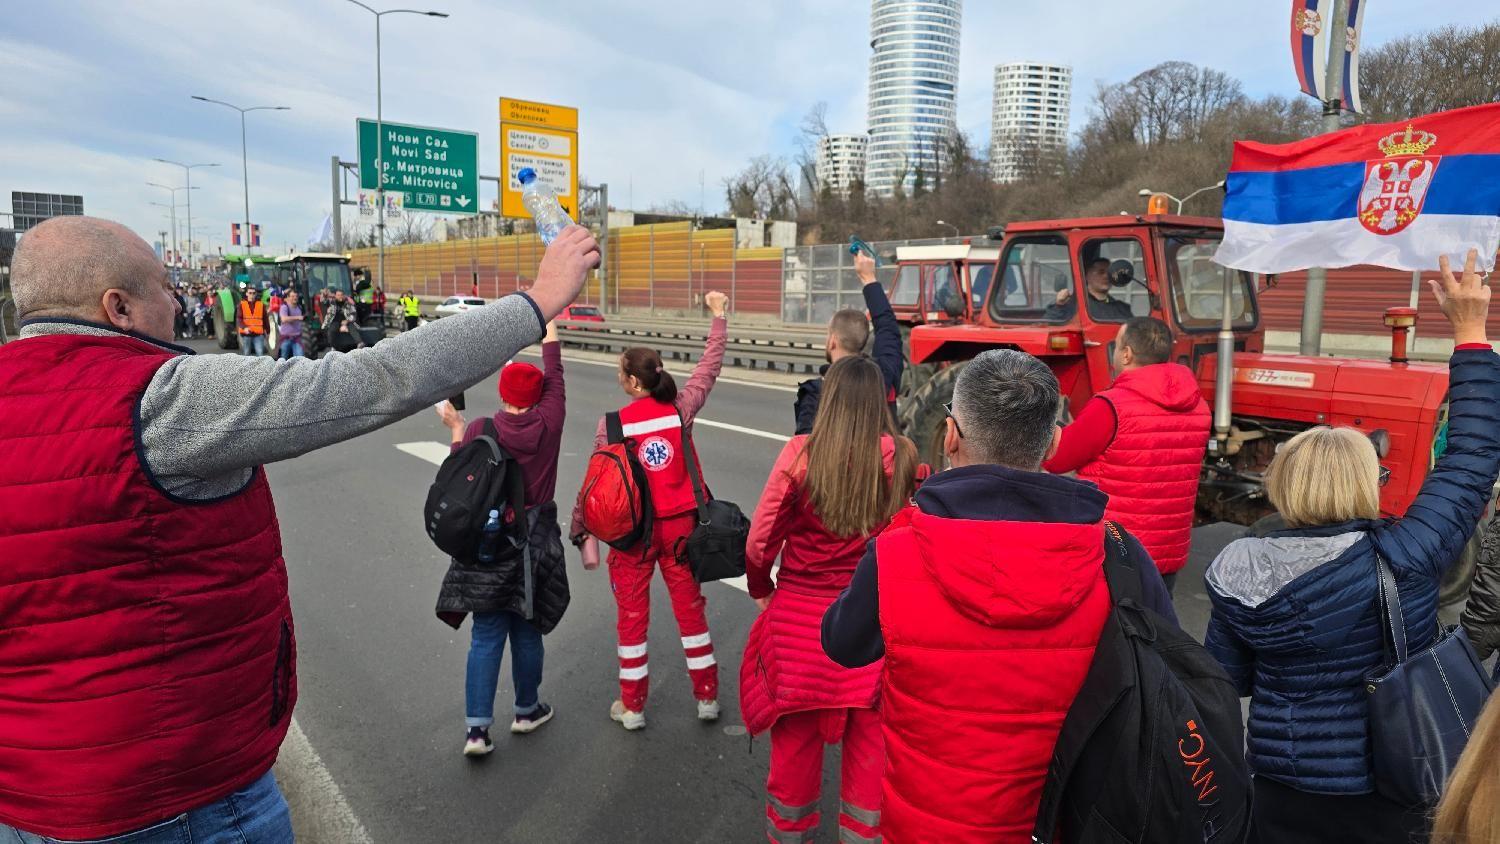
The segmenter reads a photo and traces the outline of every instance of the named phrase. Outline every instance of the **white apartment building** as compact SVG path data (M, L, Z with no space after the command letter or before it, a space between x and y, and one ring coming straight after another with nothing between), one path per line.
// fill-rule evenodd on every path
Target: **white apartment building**
M1031 149L1066 146L1068 140L1072 77L1071 67L1040 62L1014 62L997 65L994 74L992 125L990 158L993 179L1003 182L1015 181L1021 174L1021 159Z
M958 81L961 13L961 0L872 0L868 119L869 138L866 155L866 189L879 195L892 193L899 174L905 172L905 186L910 189L917 169L936 171L944 140L956 132L956 89Z
M817 189L821 191L825 186L840 195L847 195L853 183L864 179L868 136L863 134L834 134L819 139L816 164Z

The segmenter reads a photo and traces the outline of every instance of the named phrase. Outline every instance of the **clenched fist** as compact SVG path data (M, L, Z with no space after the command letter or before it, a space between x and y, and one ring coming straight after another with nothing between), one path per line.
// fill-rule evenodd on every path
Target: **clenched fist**
M601 257L597 241L588 229L574 224L566 228L547 248L538 270L537 278L529 290L529 294L546 320L554 318L577 297L590 271L599 265Z
M705 295L705 304L713 317L718 318L725 316L728 303L728 296L722 292L716 291L712 291Z

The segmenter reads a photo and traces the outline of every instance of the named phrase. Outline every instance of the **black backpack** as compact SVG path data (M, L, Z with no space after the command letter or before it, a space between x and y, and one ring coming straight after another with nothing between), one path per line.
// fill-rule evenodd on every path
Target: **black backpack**
M484 529L490 510L499 510L505 530L495 552L496 562L520 557L528 538L524 503L525 485L520 466L498 443L498 434L491 419L485 419L483 433L448 456L441 465L428 493L424 509L424 525L429 536L439 549L462 563L475 564Z
M1174 624L1143 605L1139 576L1115 524L1107 523L1104 571L1113 602L1083 686L1064 720L1045 783L1033 840L1045 844L1061 840L1071 844L1138 842L1145 844L1236 844L1247 839L1251 818L1251 780L1243 749L1243 729L1239 697L1226 673L1202 645Z

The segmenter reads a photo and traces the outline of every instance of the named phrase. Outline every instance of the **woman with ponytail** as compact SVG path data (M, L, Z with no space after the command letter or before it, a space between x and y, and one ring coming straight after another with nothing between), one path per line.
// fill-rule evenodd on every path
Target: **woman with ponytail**
M842 668L826 656L820 642L821 617L848 585L868 543L912 496L918 469L915 445L897 432L886 404L886 388L880 367L867 356L842 357L828 369L811 434L792 437L776 462L752 519L747 552L747 590L762 611L751 628L742 662L740 681L741 711L751 735L771 731L770 771L767 781L767 827L774 841L802 840L819 828L824 744L842 743L840 841L873 841L879 838L884 742L876 703L882 662L855 669ZM779 555L782 563L773 583L772 567Z
M647 651L651 574L659 566L669 592L701 721L713 721L719 717L717 666L705 614L706 600L681 551L696 522L696 500L686 461L698 458L688 450L684 433L704 405L721 369L727 338L727 295L710 291L704 301L714 318L702 356L687 383L679 390L656 349L630 348L621 356L618 377L621 389L633 400L619 411L621 433L645 471L653 516L651 535L629 550L611 549L607 563L618 612L618 648L621 697L612 704L610 716L629 731L645 727L644 709L649 685ZM588 540L582 532L581 510L574 508L572 537L576 545ZM605 420L599 420L594 449L604 448L608 440Z

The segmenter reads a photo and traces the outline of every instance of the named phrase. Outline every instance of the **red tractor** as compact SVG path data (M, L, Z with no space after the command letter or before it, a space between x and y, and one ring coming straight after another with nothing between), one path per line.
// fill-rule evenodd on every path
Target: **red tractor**
M1385 319L1394 331L1392 361L1266 354L1257 301L1259 281L1249 274L1224 268L1212 261L1223 232L1220 220L1161 214L1016 223L991 233L990 241L967 245L900 248L890 297L899 319L909 327L910 376L904 380L898 411L903 425L929 463L940 466L944 405L952 400L954 380L968 359L988 348L1016 348L1046 361L1058 377L1065 403L1059 412L1065 420L1096 392L1110 385L1113 348L1121 323L1132 316L1154 316L1172 327L1175 360L1195 370L1214 413L1214 428L1204 465L1198 503L1200 521L1228 521L1265 530L1280 520L1264 493L1263 474L1279 445L1301 431L1320 424L1352 426L1370 435L1390 479L1381 491L1382 514L1396 517L1405 512L1446 440L1448 371L1444 364L1406 362L1406 331L1416 318L1409 308L1392 308ZM1500 551L1500 532L1488 518L1443 587L1448 604L1465 596L1478 554ZM1097 294L1107 271L1107 299L1089 298L1089 282Z

